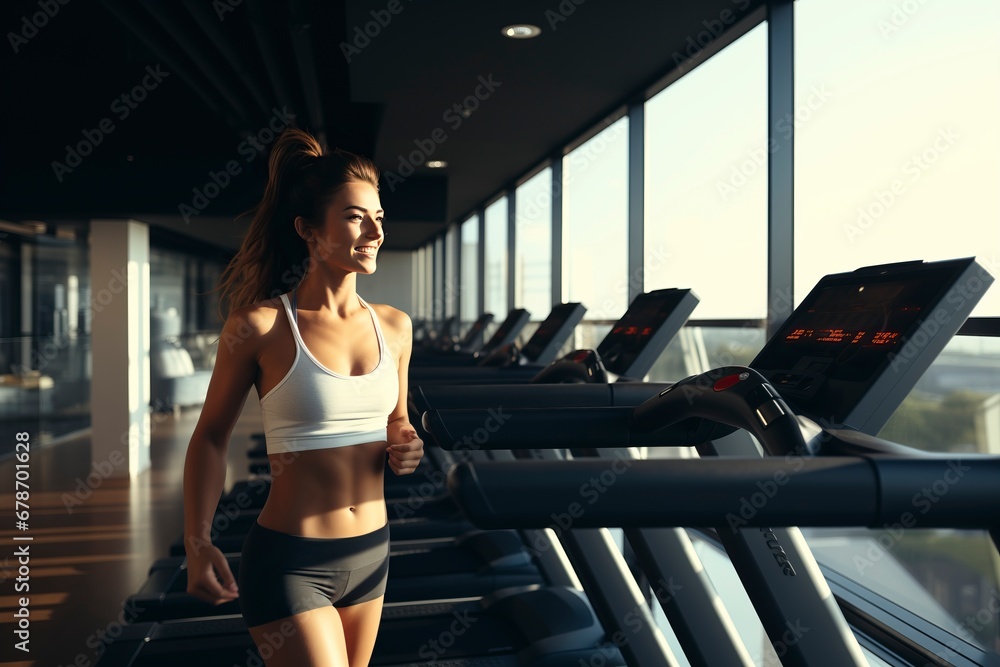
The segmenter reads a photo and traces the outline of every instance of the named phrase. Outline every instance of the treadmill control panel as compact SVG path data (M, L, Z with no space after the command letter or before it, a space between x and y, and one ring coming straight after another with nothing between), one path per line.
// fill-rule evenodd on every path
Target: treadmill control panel
M522 356L532 363L537 363L544 350L549 347L571 319L582 317L581 305L577 303L563 303L555 306L545 320L540 324L521 351Z
M645 376L667 345L685 322L699 300L689 289L662 289L641 294L635 298L624 315L615 324L600 344L597 350L607 369L616 375L637 378Z
M887 384L881 400L896 401L889 412L894 411L919 377L961 325L992 279L972 258L930 263L914 262L863 268L853 272L826 276L813 289L751 364L801 413L835 423L845 423L877 381Z

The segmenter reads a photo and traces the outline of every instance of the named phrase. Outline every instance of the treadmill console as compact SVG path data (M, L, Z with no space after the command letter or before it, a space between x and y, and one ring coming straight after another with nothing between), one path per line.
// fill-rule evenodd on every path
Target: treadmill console
M669 342L686 322L698 302L697 297L688 289L661 289L641 294L635 298L624 315L615 324L600 344L597 351L607 370L619 376L641 379L646 376Z
M749 365L762 373L796 411L827 424L846 424L873 434L881 428L961 325L994 279L972 258L926 263L920 261L861 268L853 272L824 276Z
M477 350L481 348L483 330L492 322L494 317L492 313L484 313L474 322L459 342L458 349L462 350L473 351Z
M580 303L564 303L554 306L547 318L542 322L521 350L521 356L527 363L537 365L546 365L552 362L567 339L586 312L586 308Z
M487 352L513 342L517 335L529 320L530 314L526 309L513 309L487 342L482 349Z

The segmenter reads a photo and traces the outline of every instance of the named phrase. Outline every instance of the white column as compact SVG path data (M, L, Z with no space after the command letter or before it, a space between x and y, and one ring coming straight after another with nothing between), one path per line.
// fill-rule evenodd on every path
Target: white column
M92 418L92 436L91 455L93 465L107 477L133 477L150 467L150 359L149 315L150 307L149 248L148 225L134 220L92 220L90 241L92 344L91 406Z

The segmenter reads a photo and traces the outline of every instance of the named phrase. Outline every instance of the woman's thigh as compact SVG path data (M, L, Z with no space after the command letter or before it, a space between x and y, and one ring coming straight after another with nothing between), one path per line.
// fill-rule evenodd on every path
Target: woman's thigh
M343 625L338 610L331 606L324 606L248 629L266 666L271 667L348 667L359 664L350 659Z
M381 596L372 600L352 605L337 608L339 612L344 632L347 653L351 667L368 665L372 655L380 623L384 597Z

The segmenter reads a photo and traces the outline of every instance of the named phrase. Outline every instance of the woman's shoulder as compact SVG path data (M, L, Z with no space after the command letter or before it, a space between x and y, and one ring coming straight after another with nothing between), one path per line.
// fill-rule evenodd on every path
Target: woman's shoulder
M269 332L273 331L279 310L283 308L280 297L273 297L242 306L231 311L225 324L225 328L232 334L240 335L245 338L261 338Z
M369 305L374 309L382 326L388 328L396 335L405 335L411 331L412 325L409 316L403 311L386 304L376 304L370 303Z

